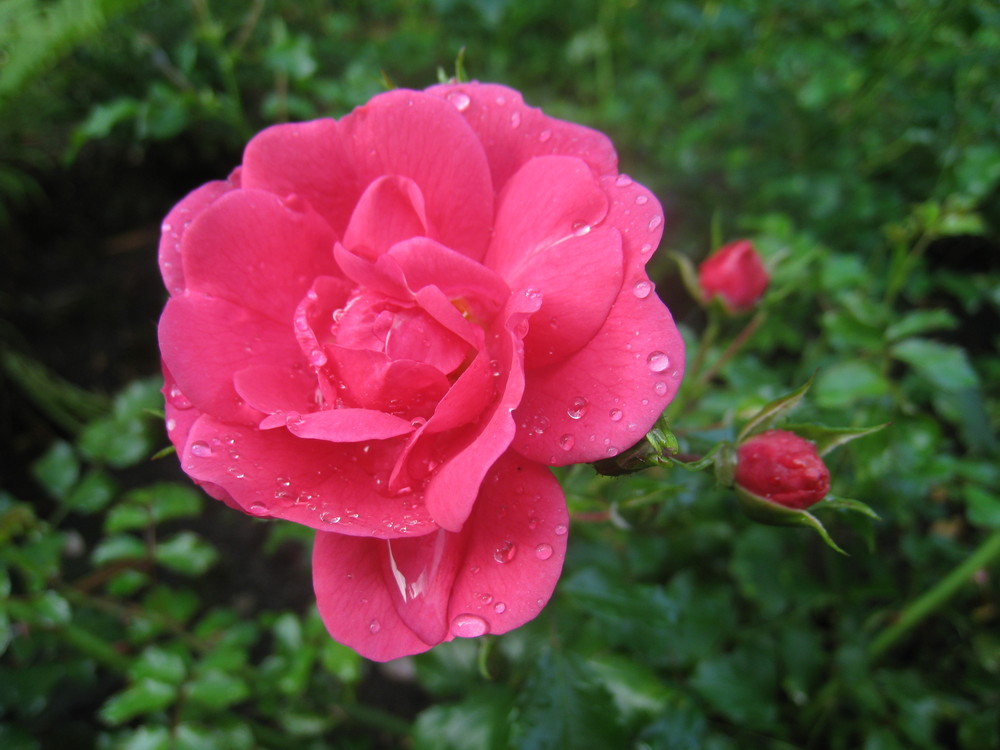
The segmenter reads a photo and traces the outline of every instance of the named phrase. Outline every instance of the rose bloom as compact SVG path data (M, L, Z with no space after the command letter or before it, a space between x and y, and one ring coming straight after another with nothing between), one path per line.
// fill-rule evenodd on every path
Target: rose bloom
M800 510L807 508L823 499L830 490L830 474L813 443L792 432L781 430L769 430L745 440L738 448L735 483L746 491L786 507Z
M333 638L378 661L421 652L442 641L507 631L535 617L551 595L565 558L568 518L562 490L548 468L611 456L641 439L676 392L683 370L683 343L644 269L662 234L663 215L655 196L620 172L610 140L596 131L545 116L508 87L471 83L385 93L341 119L272 126L252 139L236 172L191 192L165 218L159 254L161 271L170 295L159 324L168 431L184 470L212 496L255 517L287 519L317 529L313 555L314 585L321 616Z
M763 295L769 284L769 276L759 255L749 240L740 240L724 246L708 257L699 267L699 282L706 302L718 296L729 311L736 312L744 312L752 309Z

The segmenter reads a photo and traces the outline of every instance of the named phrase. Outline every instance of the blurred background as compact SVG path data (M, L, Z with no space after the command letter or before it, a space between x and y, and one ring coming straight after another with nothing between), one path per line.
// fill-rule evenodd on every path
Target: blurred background
M380 0L329 2L314 0L0 0L0 748L572 748L1000 748L1000 253L1000 7L992 0L733 0ZM388 86L423 88L456 73L457 60L471 78L508 84L545 112L606 131L618 147L621 169L654 190L665 207L667 234L650 273L696 352L706 317L684 289L666 249L699 260L724 241L750 237L773 270L772 286L741 349L726 353L748 320L730 320L703 355L711 376L673 422L685 451L697 453L734 434L754 410L819 373L797 420L852 427L893 423L828 457L836 495L868 501L881 521L829 512L822 517L849 557L838 556L807 531L754 526L710 477L658 470L611 481L582 466L560 473L574 519L567 566L553 601L536 622L505 636L447 644L419 657L376 667L329 640L314 611L309 570L310 534L293 526L241 517L195 491L164 448L155 328L165 297L155 260L160 220L187 191L230 172L251 134L275 122L342 115Z

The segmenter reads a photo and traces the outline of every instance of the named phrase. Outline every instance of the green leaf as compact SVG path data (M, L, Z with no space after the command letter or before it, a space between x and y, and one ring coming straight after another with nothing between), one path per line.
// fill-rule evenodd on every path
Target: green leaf
M651 717L661 713L673 693L648 666L617 654L602 654L588 659L588 665L604 688L611 694L619 714L625 722L631 723L644 717Z
M157 562L175 572L185 575L194 576L201 575L213 565L218 557L217 550L193 532L186 531L180 533L168 540L157 545L155 555Z
M814 399L817 405L826 409L837 410L846 408L861 400L881 398L889 392L889 383L878 371L874 365L864 360L850 360L837 363L823 370L817 379Z
M963 492L967 505L967 514L970 522L978 526L994 529L1000 529L1000 496L974 485L965 485Z
M148 678L143 678L108 700L99 711L100 718L110 725L119 725L135 717L161 710L172 704L177 694L176 686Z
M179 654L158 646L148 646L132 663L129 670L129 675L135 682L146 678L170 685L178 686L184 680L187 670L184 658Z
M514 736L511 745L526 750L562 750L566 748L600 747L604 748L623 747L627 745L625 734L618 722L617 711L611 696L600 685L586 665L574 654L545 649L541 653L517 698L518 719L512 728Z
M251 693L247 684L243 679L217 669L205 669L198 672L185 688L186 699L191 703L212 711L219 711L245 699Z
M45 454L35 461L31 466L31 473L53 498L63 499L78 480L80 473L80 464L72 447L64 441L56 441Z
M103 509L114 497L117 491L117 486L113 478L105 472L98 469L90 472L78 483L64 500L67 507L82 514L93 514Z
M978 378L969 361L966 351L960 347L923 338L910 338L893 346L891 352L893 356L909 365L922 377L933 386L953 392L968 388L975 388L978 384Z
M744 426L737 437L737 443L741 443L749 437L757 433L765 431L779 419L797 406L813 383L814 375L803 385L790 393L767 404L753 417Z
M104 538L91 554L91 559L94 565L101 566L114 561L126 559L146 559L148 552L146 545L139 538L129 535L117 535Z
M911 336L937 330L947 330L954 329L959 323L949 311L942 309L934 309L930 310L917 310L908 312L886 329L886 339L892 343Z
M777 674L773 650L756 641L744 645L734 653L720 655L699 663L691 680L692 686L719 712L740 726L749 727L759 730L773 729L777 721L779 700L775 690Z
M166 521L198 515L202 507L202 495L190 486L173 483L158 483L128 492L123 501L110 510L105 522L105 532L112 533L140 528L162 523Z
M413 732L413 750L466 750L471 747L480 750L504 750L508 749L509 719L513 696L507 688L490 685L471 693L459 703L447 705L435 705L421 712L415 722Z
M171 750L172 742L170 733L166 727L158 726L143 726L132 731L128 731L116 736L114 747L118 750Z

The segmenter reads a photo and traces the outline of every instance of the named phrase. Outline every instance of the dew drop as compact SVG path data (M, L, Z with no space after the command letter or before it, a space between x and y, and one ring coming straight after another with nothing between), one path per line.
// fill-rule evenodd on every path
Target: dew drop
M309 360L312 365L316 367L323 367L327 362L327 358L324 352L319 349L313 349L309 355Z
M166 428L168 432L173 432L176 428L176 419L167 419L166 422Z
M461 614L454 618L451 625L451 633L457 637L469 638L481 636L489 632L489 625L485 619L473 614Z
M540 560L544 561L550 559L553 554L553 550L552 546L546 543L542 543L536 546L535 551L536 557Z
M519 112L516 111L511 114L510 120L510 124L512 128L518 128L521 123L521 116Z
M554 533L558 536L562 536L566 535L568 531L568 527L564 524L560 524L554 527Z
M471 98L465 92L459 91L453 91L448 94L446 98L455 106L458 111L463 112L468 109L471 103Z
M633 182L632 178L625 174L619 174L614 183L618 186L623 187L631 185Z
M544 434L550 424L549 419L542 415L536 415L532 421L532 432L535 434L540 435Z
M648 230L652 231L656 229L661 225L662 221L662 216L656 215L650 219L648 226Z
M653 372L661 372L667 369L670 365L669 357L663 352L658 350L650 353L647 358L647 362L649 369Z
M497 602L493 607L494 611L498 614L503 614L507 608L505 603L501 602Z
M618 448L614 446L609 446L606 451L607 455L610 457L616 456L619 452Z
M506 541L495 550L493 556L496 562L503 564L511 562L517 554L517 546L511 541Z
M175 408L182 410L192 408L192 402L184 395L176 384L174 384L169 388L167 397Z
M231 466L227 470L230 475L237 479L242 479L245 477L245 473L237 467Z
M662 396L667 393L667 386L665 382L661 381L657 381L654 385L654 391L657 395Z
M195 441L190 445L190 450L193 455L200 457L208 457L212 455L212 450L210 446L203 441Z
M331 525L337 524L341 521L341 517L334 515L330 513L325 512L320 514L319 519L322 522Z
M585 414L588 402L584 397L576 397L567 412L568 416L573 419L580 419Z
M646 243L641 247L640 251L642 255L647 255L651 253L654 249L652 244Z
M561 436L559 442L560 447L565 451L570 451L574 446L575 442L575 438L572 434L568 434L568 433Z
M619 422L623 417L623 412L619 409L610 409L609 416L612 422Z
M636 298L641 299L647 298L651 293L653 286L651 282L647 280L638 280L633 287L633 293Z
M381 629L381 624L378 619L373 619L369 624L369 630L372 635L377 634Z
M249 508L250 513L257 516L263 516L268 514L268 507L262 503L255 502L250 505Z
M539 141L544 143L551 139L552 133L550 130L542 130L539 135Z
M580 237L584 236L590 232L592 228L591 225L585 222L574 222L572 227L574 236Z
M648 201L648 196L644 195L638 195L635 200L636 205L645 205Z

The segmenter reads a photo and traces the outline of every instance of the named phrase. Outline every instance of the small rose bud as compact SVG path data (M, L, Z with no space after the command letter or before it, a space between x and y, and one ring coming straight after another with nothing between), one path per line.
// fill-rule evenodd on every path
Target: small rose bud
M699 267L699 282L706 303L716 296L720 297L726 308L732 312L744 312L752 309L767 289L769 282L769 276L759 255L749 240L740 240L724 246L707 258Z
M735 480L737 486L752 494L788 508L805 509L823 499L830 490L830 475L814 444L794 433L782 430L769 430L749 438L738 447Z

